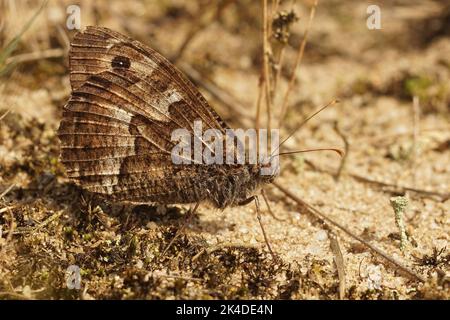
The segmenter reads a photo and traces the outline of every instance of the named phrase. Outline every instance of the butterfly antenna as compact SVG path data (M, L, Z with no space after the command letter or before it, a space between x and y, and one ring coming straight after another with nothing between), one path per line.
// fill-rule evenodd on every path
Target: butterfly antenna
M294 154L311 152L320 151L333 151L337 153L341 157L343 157L345 154L344 150L337 148L317 148L313 149L309 149L292 151L283 152L279 153L280 157L282 155L287 155Z
M339 102L339 100L338 99L334 99L319 109L309 116L296 127L286 138L282 140L282 141L274 151L272 152L271 157L271 159L274 155L287 140L289 139L299 130L311 119L325 109Z
M325 109L339 102L339 100L338 99L334 99L319 109L309 116L302 122L280 143L279 148L299 130L311 119L321 112Z

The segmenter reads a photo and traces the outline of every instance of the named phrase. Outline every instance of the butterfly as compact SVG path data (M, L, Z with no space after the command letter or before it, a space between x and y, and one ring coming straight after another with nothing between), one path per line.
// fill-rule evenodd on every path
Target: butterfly
M203 131L211 129L224 134L229 127L213 109L191 81L164 57L151 48L138 41L106 28L91 26L75 35L69 51L71 94L68 103L64 106L62 119L57 134L61 143L61 160L65 167L69 179L90 192L104 196L113 201L139 203L175 204L209 202L218 208L248 203L261 186L273 181L276 174L261 175L261 164L205 164L201 163L175 164L170 154L176 144L170 137L175 130L183 128L193 133L194 121L203 121ZM202 140L202 147L207 148L207 144Z

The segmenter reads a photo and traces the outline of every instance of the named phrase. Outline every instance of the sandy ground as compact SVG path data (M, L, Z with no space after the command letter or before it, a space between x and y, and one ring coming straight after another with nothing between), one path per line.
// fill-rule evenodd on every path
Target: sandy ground
M11 110L0 122L0 193L14 186L0 198L0 298L103 299L108 298L193 299L339 299L339 285L344 299L449 299L450 175L450 86L450 66L449 7L438 1L382 1L382 30L367 30L367 4L348 1L329 1L319 4L304 57L290 101L291 107L282 128L285 134L308 114L331 99L339 98L341 102L317 116L286 144L290 148L344 147L343 135L350 147L339 180L334 178L342 160L332 152L312 153L283 158L278 183L352 232L378 248L425 280L421 281L391 264L362 243L315 217L289 199L273 185L265 189L274 215L270 215L261 196L262 220L277 260L269 254L252 204L220 211L203 204L187 228L162 258L161 253L183 223L188 206L124 206L93 197L68 182L58 158L60 146L55 134L64 104L70 93L64 37L56 26L64 26L65 2L50 1L47 7L24 36L13 56L61 48L61 54L49 59L34 59L20 64L0 82L0 115ZM254 117L261 63L261 8L253 1L228 1L218 18L207 16L216 6L182 1L157 1L144 4L133 0L125 9L118 0L109 6L96 8L88 2L82 2L83 25L103 25L130 35L173 56L190 32L200 25L179 60L194 67L207 79L238 102L232 110L199 83L200 90L231 126L240 126L236 111L250 118ZM309 1L294 6L300 20L293 26L281 81L275 97L274 111L277 115L309 13ZM1 48L16 34L37 8L23 0L13 8L5 1L1 16L6 22L0 32ZM400 238L390 198L399 195L407 197L409 204L403 216L409 243L404 251L400 250ZM81 267L81 290L69 290L66 283L66 270L71 264ZM342 253L345 278L337 272L334 235ZM22 7L28 9L29 15L13 20L14 12ZM418 97L420 113L414 112L412 99ZM419 120L414 127L414 114Z

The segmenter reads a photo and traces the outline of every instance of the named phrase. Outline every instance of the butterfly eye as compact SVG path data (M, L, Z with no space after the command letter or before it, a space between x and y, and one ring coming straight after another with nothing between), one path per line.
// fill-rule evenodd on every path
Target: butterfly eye
M131 63L129 58L122 56L118 56L114 57L111 63L112 68L123 68L127 69L130 67Z

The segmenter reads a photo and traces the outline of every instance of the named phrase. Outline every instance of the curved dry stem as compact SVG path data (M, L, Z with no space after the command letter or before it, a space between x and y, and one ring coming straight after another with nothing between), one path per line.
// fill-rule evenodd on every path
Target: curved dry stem
M306 45L307 39L315 14L316 8L318 4L318 0L316 0L311 8L310 14L307 26L304 33L303 39L298 51L293 69L291 75L287 90L286 90L281 108L279 119L279 128L286 114L288 109L288 105L289 97L294 85L296 78L296 72L299 67L301 63Z

